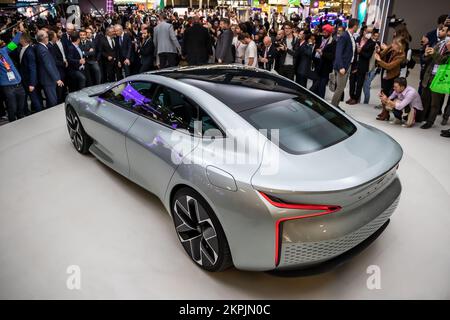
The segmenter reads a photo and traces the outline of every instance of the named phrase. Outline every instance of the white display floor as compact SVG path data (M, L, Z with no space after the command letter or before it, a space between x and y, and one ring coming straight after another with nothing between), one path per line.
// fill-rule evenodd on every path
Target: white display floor
M185 254L174 232L172 222L159 201L154 196L118 175L91 156L82 156L75 151L69 140L62 105L0 127L0 299L24 298L39 299L57 298L68 299L136 298L155 299L312 299L317 299L450 298L450 139L438 136L442 127L437 123L432 129L422 130L417 126L411 129L374 120L378 110L366 105L349 106L342 104L343 108L356 119L380 128L395 138L404 148L404 157L398 170L404 190L399 206L384 233L363 252L343 265L327 273L306 277L280 277L265 273L242 272L234 269L216 274L203 272L193 264ZM69 290L65 284L69 276L65 271L72 265L80 266L81 273L81 290ZM366 285L368 277L367 268L372 265L380 266L381 273L381 290L369 290ZM371 90L375 101L378 88ZM336 159L335 166L338 171L340 159Z

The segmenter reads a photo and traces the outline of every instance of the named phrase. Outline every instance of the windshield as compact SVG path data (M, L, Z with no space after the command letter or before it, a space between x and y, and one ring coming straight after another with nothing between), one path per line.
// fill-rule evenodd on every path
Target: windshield
M242 112L239 114L258 130L268 129L268 139L275 128L279 130L279 147L285 151L294 154L304 154L320 150L335 144L349 137L356 131L356 127L345 117L324 102L305 92L297 95L296 97L265 105L261 107L256 107Z

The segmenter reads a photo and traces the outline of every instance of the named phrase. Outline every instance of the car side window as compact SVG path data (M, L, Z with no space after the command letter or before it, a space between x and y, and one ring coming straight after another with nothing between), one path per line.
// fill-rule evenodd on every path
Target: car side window
M211 117L196 104L182 94L172 89L162 86L160 86L156 92L153 101L154 106L159 112L160 117L158 120L175 129L184 129L193 134L198 135L211 134L216 135L220 130ZM218 129L215 131L210 129Z
M132 111L139 112L139 109L150 105L152 96L156 86L150 82L138 81L134 81L132 82L125 82L114 87L99 96L99 98L104 100L121 106Z

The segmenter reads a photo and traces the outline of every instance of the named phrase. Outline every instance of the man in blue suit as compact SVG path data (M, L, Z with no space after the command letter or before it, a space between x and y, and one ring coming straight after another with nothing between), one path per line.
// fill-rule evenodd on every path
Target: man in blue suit
M68 47L68 53L67 58L69 66L68 65L69 73L69 77L71 78L72 86L71 86L75 91L83 89L86 85L85 66L86 61L83 53L80 47L80 40L79 33L75 31L71 34L71 38L72 42Z
M350 19L347 30L348 31L344 32L337 42L336 49L335 59L333 67L334 71L337 73L336 82L336 89L332 98L331 104L338 107L347 83L349 78L350 68L355 56L357 47L356 46L355 40L353 35L357 30L359 26L359 19Z
M22 79L22 84L27 96L25 100L25 113L28 114L28 105L27 98L30 97L33 112L38 112L42 110L42 103L41 98L38 92L37 83L38 85L37 76L37 70L35 49L32 43L31 37L27 34L22 34L20 39L20 43L22 47L19 54L19 58L20 64L19 69Z
M36 51L38 66L38 79L44 91L46 98L46 107L49 108L55 106L57 103L57 97L56 88L57 86L61 87L65 85L64 84L60 77L55 61L49 50L47 46L49 40L47 32L43 30L39 30L36 36L38 43L36 46Z

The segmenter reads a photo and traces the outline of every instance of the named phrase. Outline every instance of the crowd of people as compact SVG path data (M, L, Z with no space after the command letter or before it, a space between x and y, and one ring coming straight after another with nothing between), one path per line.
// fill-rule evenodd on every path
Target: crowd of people
M85 87L118 80L134 74L181 65L199 65L211 63L227 64L234 63L260 68L274 72L297 82L324 99L328 87L333 92L331 103L338 108L343 100L348 105L370 102L370 87L376 75L380 74L382 91L377 99L381 112L376 118L381 121L389 120L392 113L396 122L410 128L416 122L423 122L420 128L427 129L433 125L438 115L442 114L442 125L447 124L450 114L450 98L443 112L445 93L435 93L430 87L439 66L449 63L450 51L450 20L446 15L439 17L437 28L423 36L420 57L420 84L417 89L407 83L409 72L415 65L410 44L412 38L403 22L395 26L391 44L379 43L380 31L350 18L346 26L342 24L332 25L322 22L313 29L309 24L276 13L272 16L256 14L241 22L234 11L190 10L183 16L168 9L162 11L115 13L104 16L81 15L81 24L77 26L58 17L41 18L32 24L28 21L19 23L10 17L0 25L0 113L11 121L63 102L68 92L79 90ZM346 87L350 90L348 99L343 98ZM450 129L442 132L443 136L450 137Z

